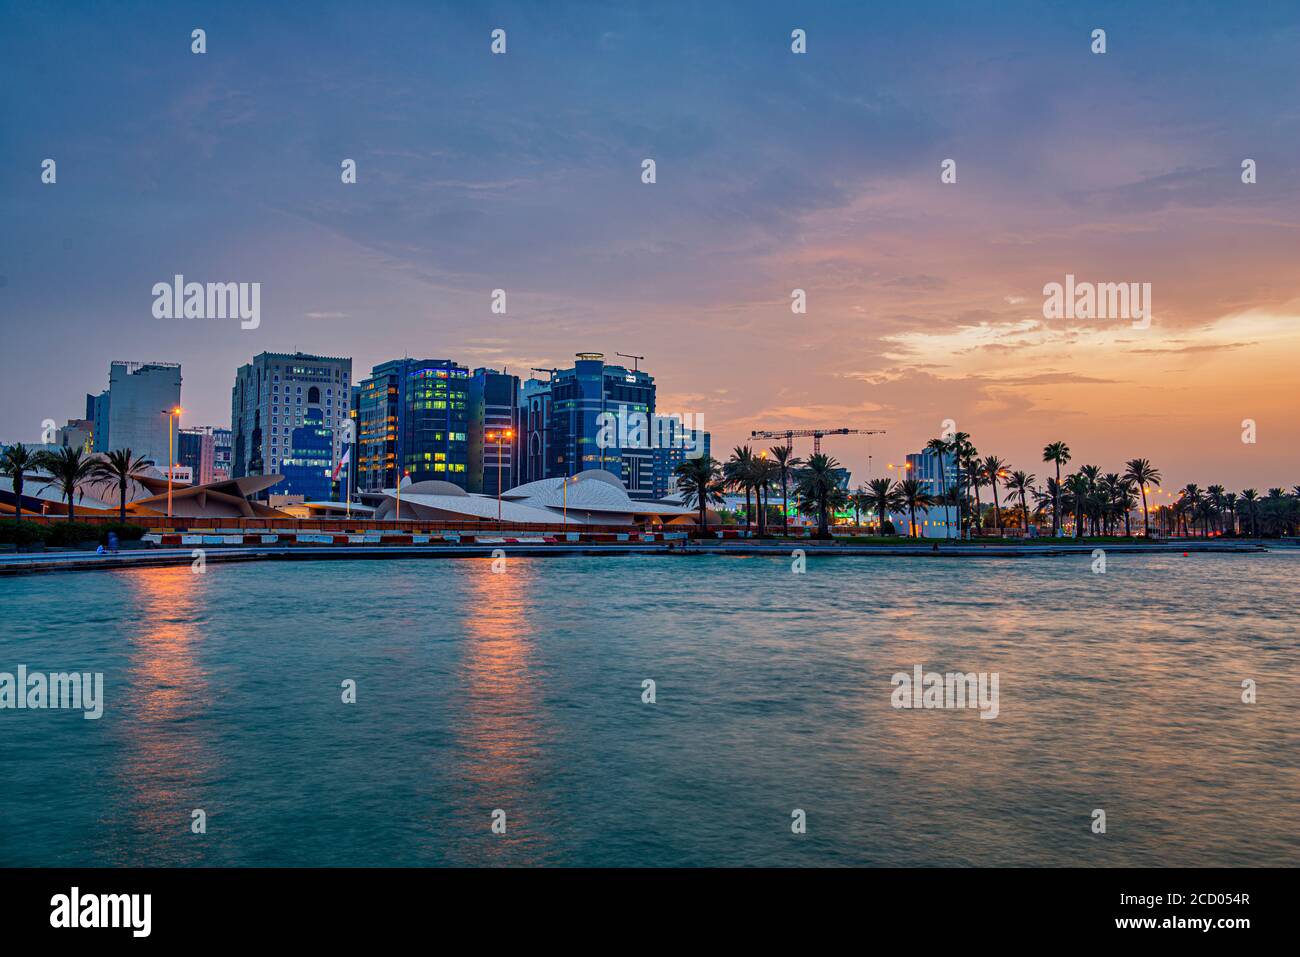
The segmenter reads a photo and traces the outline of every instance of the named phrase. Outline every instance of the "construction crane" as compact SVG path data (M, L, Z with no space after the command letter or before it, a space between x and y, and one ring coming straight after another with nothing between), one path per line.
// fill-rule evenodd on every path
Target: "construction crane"
M868 435L879 434L885 434L885 430L869 430L841 428L837 429L796 429L780 431L751 431L751 438L775 439L785 438L787 447L792 449L794 437L803 437L812 436L814 441L814 454L820 454L822 436L831 435L864 434Z

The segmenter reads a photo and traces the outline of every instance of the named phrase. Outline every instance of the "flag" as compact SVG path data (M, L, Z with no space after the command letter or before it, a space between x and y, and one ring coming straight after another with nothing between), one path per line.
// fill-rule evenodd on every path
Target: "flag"
M340 473L344 465L349 464L351 447L350 444L344 452L333 472L332 481L338 481Z

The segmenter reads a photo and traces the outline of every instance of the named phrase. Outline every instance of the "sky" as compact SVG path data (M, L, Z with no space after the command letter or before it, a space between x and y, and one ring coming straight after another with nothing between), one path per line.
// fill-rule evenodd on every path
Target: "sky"
M1118 472L1135 455L1153 460L1171 490L1189 482L1263 488L1300 484L1300 99L1300 5L1215 3L571 3L51 4L0 2L0 383L0 441L38 441L42 420L81 417L86 393L105 389L112 359L181 362L186 425L228 425L234 369L264 350L352 356L356 378L394 356L445 358L517 372L570 365L576 351L641 354L658 383L658 410L702 415L720 459L755 429L863 427L886 435L827 438L824 449L852 469L854 483L881 475L952 422L984 453L1045 478L1042 446L1065 440L1075 460ZM1143 330L1124 319L1044 319L1044 286L1070 274L1080 281L1151 283L1152 322ZM152 287L179 274L197 282L261 282L261 322L154 318ZM492 290L507 290L506 315L491 312ZM489 51L494 28L506 30L506 54ZM43 159L57 160L57 182L41 183ZM807 313L791 312L792 289L806 290ZM193 29L206 30L207 53L191 53ZM342 160L356 160L357 183L341 182ZM807 53L791 52L793 29L806 30ZM1241 182L1245 158L1255 160L1257 183ZM944 160L955 160L956 183L940 182ZM1096 28L1106 30L1106 53L1091 52ZM644 159L655 160L656 182L642 183ZM1254 420L1256 442L1242 442L1244 420Z

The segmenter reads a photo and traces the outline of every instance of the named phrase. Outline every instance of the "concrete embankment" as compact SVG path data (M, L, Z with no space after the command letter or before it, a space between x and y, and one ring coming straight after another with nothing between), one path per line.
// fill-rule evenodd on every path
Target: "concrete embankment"
M587 544L564 543L542 544L508 543L410 545L297 545L138 549L108 556L90 552L11 553L0 555L0 575L56 571L106 570L191 565L200 560L195 553L200 550L205 564L258 561L383 560L442 558L490 558L497 549L513 557L622 556L638 554L680 557L701 556L752 556L789 557L797 550L816 557L1011 558L1090 556L1097 547L1110 554L1167 553L1199 554L1204 553L1259 554L1268 549L1254 542L1177 542L1146 544L978 544L854 545L798 540L785 542L638 542Z

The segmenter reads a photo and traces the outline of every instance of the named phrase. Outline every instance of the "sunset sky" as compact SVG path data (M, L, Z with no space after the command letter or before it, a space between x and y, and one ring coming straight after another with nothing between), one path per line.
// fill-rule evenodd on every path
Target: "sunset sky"
M1164 470L1165 485L1290 486L1300 483L1300 9L1294 4L951 3L872 8L861 3L493 4L469 13L466 4L222 4L217 15L181 4L43 5L3 2L0 54L0 315L5 331L0 441L38 441L41 420L80 417L86 394L106 387L110 359L180 361L187 424L229 425L234 369L262 350L353 356L356 377L393 356L442 357L512 370L568 365L577 351L638 353L659 384L659 411L702 413L720 458L754 429L822 426L888 429L870 442L875 477L954 420L980 450L1045 477L1041 447L1057 439L1108 472L1140 454ZM194 281L261 281L262 327L244 332L236 321L154 319L150 287L179 273ZM1151 282L1155 320L1143 331L1122 320L1043 320L1043 286L1070 273L1085 282ZM825 444L861 480L867 479L867 441L840 437ZM508 291L508 315L489 312L491 289ZM490 55L489 32L507 30L508 54ZM342 159L358 161L358 184L340 183ZM57 159L58 183L41 184L41 160ZM189 52L193 28L207 29L207 54ZM807 290L808 314L790 313L793 288ZM790 52L793 28L807 30L808 54ZM1107 53L1090 52L1092 29L1107 30ZM1242 159L1257 161L1258 183L1241 183ZM940 183L940 163L956 160L957 184ZM656 159L657 183L641 183L642 159ZM1241 443L1245 418L1258 422L1258 444Z

